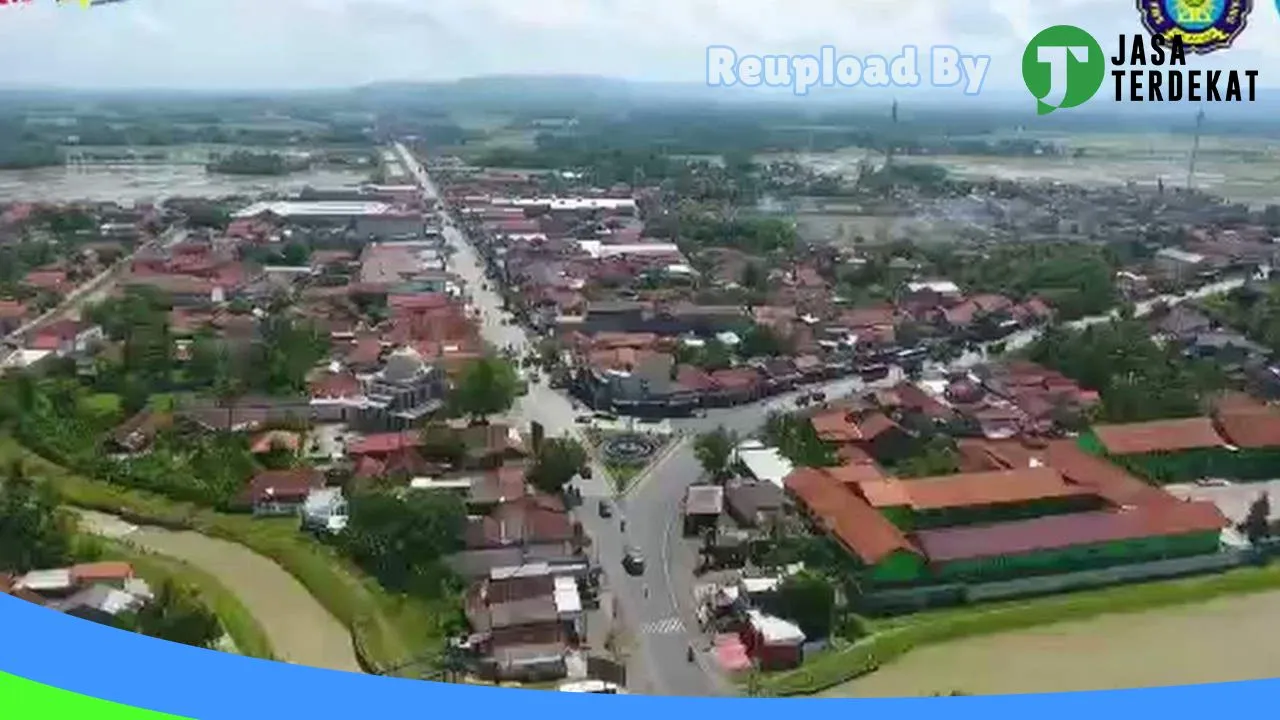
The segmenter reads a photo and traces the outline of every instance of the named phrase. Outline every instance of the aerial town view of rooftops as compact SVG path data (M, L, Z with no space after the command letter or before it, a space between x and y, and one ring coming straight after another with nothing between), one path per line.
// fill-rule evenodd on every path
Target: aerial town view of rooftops
M1157 137L1146 122L1081 112L1034 132L1034 112L1013 104L960 108L927 95L867 95L856 105L685 95L661 83L550 76L497 76L298 93L0 93L0 594L133 633L242 655L374 675L603 694L835 696L996 694L1235 680L1280 674L1275 658L1245 651L1280 603L1272 490L1280 490L1280 295L1275 278L1280 206L1269 204L1275 149L1267 116L1169 113ZM111 22L178 21L141 0L76 15ZM1227 649L1187 660L1186 642ZM38 2L4 17L42 17Z

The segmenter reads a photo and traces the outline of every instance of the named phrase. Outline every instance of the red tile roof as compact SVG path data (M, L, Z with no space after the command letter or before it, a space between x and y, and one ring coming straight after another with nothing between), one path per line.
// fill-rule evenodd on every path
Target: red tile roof
M882 413L873 413L856 422L850 419L844 410L833 410L816 414L811 418L811 422L820 439L828 442L843 443L871 440L888 431L898 427L896 423Z
M1198 417L1175 420L1165 420L1130 424L1093 426L1092 431L1107 452L1114 455L1127 455L1206 448L1221 447L1224 443L1210 418Z
M747 389L759 385L762 380L757 370L750 368L732 368L713 372L712 377L718 386L725 389Z
M365 455L359 457L354 466L353 473L356 478L367 479L381 477L386 474L385 464L369 455Z
M26 316L27 312L27 307L21 303L16 301L0 299L0 319L20 319Z
M129 580L134 576L134 569L129 563L125 562L108 561L75 565L70 568L73 582L79 584L89 584L100 582Z
M864 450L857 445L847 444L843 444L838 448L836 453L837 457L843 465L861 465L874 463L874 459Z
M896 317L895 308L887 306L848 309L839 316L838 325L852 329L859 329L882 325L894 325Z
M932 510L950 508L1026 503L1044 499L1082 497L1094 495L1090 489L1068 483L1058 471L1049 467L1040 467L942 476L899 481L903 484L912 508L916 510Z
M1061 515L983 526L930 530L916 533L916 539L931 563L1015 555L1074 546L1093 545L1152 537L1162 537L1219 531L1229 524L1216 506L1209 502L1177 502L1172 504L1142 506L1118 510Z
M1221 431L1221 435L1232 445L1241 448L1259 448L1280 447L1280 412L1268 407L1264 406L1256 409L1237 408L1218 412L1215 418L1217 428Z
M879 512L826 471L812 468L798 468L785 478L784 486L807 507L811 515L828 531L866 564L873 565L898 551L918 554L918 550L909 542L903 533Z
M1073 483L1090 488L1098 495L1115 506L1130 506L1165 503L1178 501L1174 496L1139 479L1111 462L1082 450L1074 440L1067 439L1050 442L1047 448L1047 463Z
M1039 464L1047 464L1047 447L1043 442L1037 447L1024 440L993 440L964 438L959 440L957 444L962 463L962 469L966 472L979 472L1025 468L1029 468Z
M325 398L330 399L354 397L360 394L361 388L358 380L353 374L345 372L331 373L326 373L310 383L310 397L315 398Z
M67 273L61 270L36 270L27 274L23 279L23 283L30 286L42 289L51 290L57 290L65 286L68 280Z
M322 487L324 483L323 474L312 468L292 468L294 469L263 471L254 476L248 484L247 495L251 502L267 501L272 499L299 500L303 499L314 489Z
M351 444L346 448L349 456L380 455L386 455L397 449L405 447L419 447L422 443L421 433L415 431L384 433L368 435Z

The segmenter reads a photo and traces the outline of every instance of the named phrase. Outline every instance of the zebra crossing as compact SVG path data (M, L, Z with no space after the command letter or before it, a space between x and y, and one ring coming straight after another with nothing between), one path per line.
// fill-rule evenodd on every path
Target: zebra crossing
M664 619L648 622L644 624L640 627L641 634L649 635L670 634L676 634L684 631L684 625L679 617L670 617Z

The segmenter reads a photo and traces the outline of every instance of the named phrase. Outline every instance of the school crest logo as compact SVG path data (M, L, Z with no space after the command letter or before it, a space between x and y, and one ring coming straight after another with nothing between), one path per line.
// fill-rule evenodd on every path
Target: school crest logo
M1246 26L1247 18L1252 9L1252 0L1137 0L1136 5L1141 15L1143 26L1154 37L1161 37L1170 45L1175 37L1180 37L1186 50L1198 54L1205 54L1230 47Z

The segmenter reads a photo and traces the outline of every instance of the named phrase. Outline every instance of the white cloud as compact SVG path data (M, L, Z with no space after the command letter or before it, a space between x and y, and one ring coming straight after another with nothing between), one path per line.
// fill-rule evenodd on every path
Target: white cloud
M86 87L225 87L248 88L339 86L382 79L435 80L486 74L551 73L599 74L641 79L698 82L704 75L705 47L712 44L731 45L746 53L809 53L827 43L851 54L895 54L902 45L951 44L967 53L993 56L988 87L1017 87L1021 50L1032 35L1050 24L1073 23L1092 31L1110 49L1115 33L1141 31L1133 3L1114 0L1059 0L1037 3L1024 0L469 0L131 0L86 11L74 7L60 8L50 0L40 4L0 9L0 84L76 85ZM1262 63L1264 86L1270 65L1280 73L1280 52L1270 41L1280 26L1270 2L1258 2L1237 48L1196 64L1240 67Z

